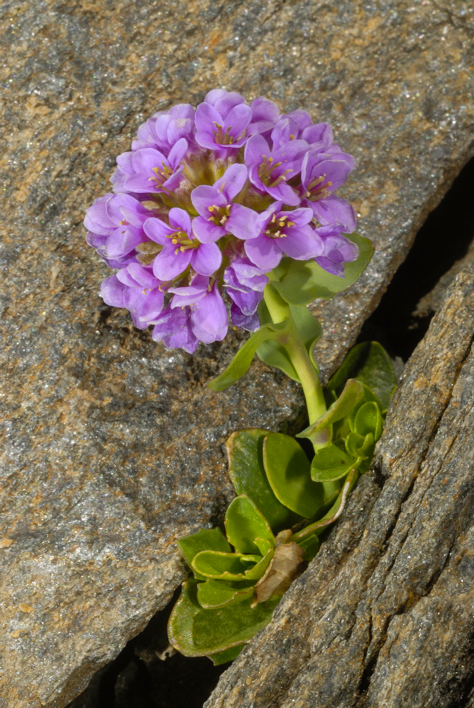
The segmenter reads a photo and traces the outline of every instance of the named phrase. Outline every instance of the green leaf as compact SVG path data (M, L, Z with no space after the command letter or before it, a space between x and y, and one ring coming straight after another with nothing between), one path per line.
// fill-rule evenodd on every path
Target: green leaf
M341 390L348 378L354 378L361 382L373 391L381 402L383 412L387 409L391 397L397 385L397 379L392 361L383 347L378 342L364 342L352 348L345 358L338 370L330 380L326 388L327 392Z
M227 440L226 445L229 462L229 474L237 494L240 495L244 494L250 497L265 517L272 528L275 532L291 527L301 518L278 501L268 481L263 464L263 441L268 432L261 429L248 429L233 433Z
M350 432L345 439L345 447L348 454L352 457L356 458L360 456L360 451L364 444L365 438L358 434L354 432Z
M269 540L273 547L275 542L273 534L267 520L259 510L253 501L247 495L240 495L234 499L227 510L225 522L227 536L228 540L235 548L237 552L245 554L248 553L259 553L259 549L255 542L256 538Z
M365 402L358 410L355 416L354 423L354 428L355 432L364 437L371 433L373 436L374 441L376 441L380 438L383 425L383 419L378 405L374 402Z
M323 448L317 450L311 464L311 477L316 482L330 482L335 481L344 477L354 468L358 466L357 461L355 460L333 443Z
M234 660L238 657L245 645L246 644L242 644L235 647L232 647L222 652L218 652L209 656L215 666L224 664L230 662Z
M268 340L259 345L257 350L257 354L261 361L270 366L280 369L290 378L300 383L300 380L288 354L284 347L274 340ZM267 324L273 324L273 321L269 313L268 308L264 300L259 303L258 312L261 326Z
M320 323L308 309L305 305L290 305L290 311L301 339L305 347L309 357L318 372L318 368L314 359L313 354L314 347L316 343L322 335L322 329Z
M310 524L302 530L297 532L290 537L290 540L300 545L307 539L314 534L320 535L326 528L337 520L342 513L348 497L358 478L358 470L352 469L347 478L342 488L333 505L325 515L317 521Z
M191 568L194 557L200 552L206 550L211 550L225 552L231 552L232 548L219 528L212 529L203 529L196 533L180 539L177 543L186 561ZM203 579L201 577L197 579Z
M221 375L208 383L208 387L215 391L222 391L237 381L246 373L250 366L257 349L261 343L267 340L276 339L284 330L286 326L286 321L278 324L265 325L256 331L239 350L230 364Z
M271 619L273 611L281 598L275 597L251 609L252 599L215 609L203 609L199 604L197 598L197 583L193 578L183 584L181 595L171 614L168 625L168 634L170 641L175 648L186 656L209 656L221 654L232 647L240 647L251 639L257 632L268 624Z
M322 486L313 483L310 476L310 464L306 455L295 439L279 433L271 433L264 439L263 455L264 465L268 480L275 494L279 501L304 518L313 518L324 501L324 491Z
M208 609L219 607L230 604L232 602L240 602L248 598L254 597L254 586L245 588L233 586L222 581L208 579L207 581L198 584L197 593L197 598L199 603L203 608Z
M357 234L351 234L346 237L359 247L359 255L356 261L346 264L344 277L340 277L330 274L318 265L314 260L306 261L299 261L284 257L273 273L278 280L272 280L272 283L284 300L290 304L297 305L306 305L318 298L330 299L337 293L346 289L355 282L368 265L372 256L374 248L371 242Z
M315 443L322 442L330 442L332 433L328 433L328 440L321 440L320 431L345 418L357 405L364 398L364 390L362 384L353 379L349 379L339 397L330 407L328 411L324 414L310 426L296 436L299 437L308 438Z
M193 560L192 565L193 570L201 576L207 578L229 580L235 581L240 580L245 580L245 573L249 565L242 562L242 554L232 553L226 553L206 550L197 554Z
M319 539L317 535L313 535L301 541L298 545L303 549L304 553L304 559L309 562L315 557L319 549L320 545Z

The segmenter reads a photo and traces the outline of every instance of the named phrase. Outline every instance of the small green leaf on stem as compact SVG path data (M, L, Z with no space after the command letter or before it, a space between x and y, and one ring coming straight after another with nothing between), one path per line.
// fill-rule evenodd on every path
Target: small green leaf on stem
M304 261L295 260L285 257L273 272L275 279L271 282L286 302L295 305L305 305L319 298L330 299L337 293L346 289L356 281L371 260L374 248L371 242L357 234L352 234L345 236L359 247L359 254L357 260L344 266L344 277L332 275L319 266L314 260Z
M285 329L285 322L273 325L265 325L256 331L239 350L225 371L212 381L208 383L208 387L215 391L220 391L224 390L245 375L249 368L256 352L261 343L269 340L276 339Z

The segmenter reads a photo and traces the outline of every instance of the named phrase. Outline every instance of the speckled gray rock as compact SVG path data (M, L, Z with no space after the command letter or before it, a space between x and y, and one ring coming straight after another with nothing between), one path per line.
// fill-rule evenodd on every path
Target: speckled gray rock
M292 586L277 609L271 624L263 630L223 676L205 708L391 708L440 708L465 705L474 672L472 659L474 647L474 482L473 475L474 443L474 355L473 348L474 268L469 267L458 276L425 337L406 366L402 382L388 414L385 432L377 447L375 470L363 477L351 498L347 511L305 574Z
M84 243L83 214L93 199L107 190L115 155L127 149L138 124L156 110L181 101L197 102L216 84L240 91L250 98L263 93L279 101L284 110L301 106L333 125L339 142L357 157L359 166L348 192L361 216L361 232L373 239L379 249L371 269L350 293L319 309L327 330L318 352L326 376L343 355L403 259L424 216L434 206L472 152L473 104L469 103L472 15L469 3L388 1L382 5L347 1L334 6L313 0L254 2L88 2L7 0L2 7L2 81L5 109L2 114L0 160L4 174L2 273L2 427L4 442L0 464L0 605L0 708L61 707L81 691L94 671L113 656L167 600L184 573L175 549L176 538L213 521L231 497L221 445L227 434L237 427L256 425L274 429L297 416L302 399L296 386L257 363L244 382L217 397L202 385L228 362L237 344L236 335L191 357L181 353L168 354L131 325L127 315L104 308L97 293L106 269Z

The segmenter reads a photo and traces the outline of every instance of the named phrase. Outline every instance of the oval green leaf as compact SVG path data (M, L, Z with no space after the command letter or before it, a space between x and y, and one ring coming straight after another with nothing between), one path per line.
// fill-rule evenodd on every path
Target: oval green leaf
M364 342L352 348L337 371L330 380L325 390L339 392L349 378L355 378L373 391L381 402L383 412L387 409L391 397L397 385L397 379L392 361L383 347L377 342Z
M254 593L254 586L247 588L242 588L234 587L221 581L209 579L205 582L199 583L197 589L197 598L200 605L205 609L211 609L230 604L232 602L238 603L248 598L252 598Z
M281 598L277 597L251 608L252 598L239 603L215 609L203 609L199 604L197 598L197 583L193 578L183 583L181 595L172 612L168 624L168 632L169 640L176 649L186 656L207 656L218 655L233 647L238 647L248 642L256 633L270 622L273 611ZM231 660L226 657L225 661Z
M232 548L219 528L203 529L196 533L179 539L177 543L188 565L192 568L192 563L195 556L202 551L209 550L224 552L232 552ZM197 578L202 580L203 576Z
M237 495L248 495L255 503L275 532L291 527L301 518L278 501L268 481L263 464L263 441L269 431L258 429L248 429L233 433L227 440L226 445L229 463L229 474Z
M285 257L273 272L277 280L272 280L272 284L276 288L283 299L290 304L297 305L306 305L318 298L331 299L335 294L344 290L354 283L365 269L370 261L374 250L373 243L357 234L351 234L345 236L359 247L359 254L357 260L345 265L345 272L342 278L329 273L319 266L314 260L306 261L298 261Z
M306 455L297 441L290 437L279 433L270 433L264 440L263 454L264 466L267 477L275 495L280 502L302 517L312 519L325 500L323 487L314 483L310 476L310 464Z
M378 405L374 402L366 402L357 411L354 421L354 429L356 433L364 437L371 433L375 442L379 439L381 435L383 424L382 416Z
M330 444L316 452L311 465L311 477L316 482L332 482L347 476L351 470L357 468L358 462L334 444Z
M256 538L269 540L273 548L274 542L274 536L268 522L252 500L247 495L240 495L234 499L227 510L225 522L227 537L228 541L233 545L238 553L247 554L259 553L260 551L255 541Z

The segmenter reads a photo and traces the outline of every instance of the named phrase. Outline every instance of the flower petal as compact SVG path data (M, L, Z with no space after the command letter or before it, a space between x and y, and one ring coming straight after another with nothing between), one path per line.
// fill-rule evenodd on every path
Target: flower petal
M277 246L276 241L262 234L256 238L248 240L244 243L245 252L250 259L260 268L266 272L270 271L278 265L281 259L282 255L281 249Z
M230 215L225 225L226 229L236 237L243 240L256 238L260 233L258 213L247 207L237 204L232 204Z
M227 203L236 197L242 189L247 179L248 171L245 165L236 163L232 165L227 169L222 178L216 181L213 187L224 195Z
M218 246L214 243L202 243L198 249L190 251L192 253L191 260L191 264L195 271L201 275L206 276L210 276L220 267L222 260L222 254Z
M168 240L168 244L164 246L162 251L156 256L153 262L153 274L160 280L165 281L172 280L186 270L191 260L192 250L181 251L179 246L171 244Z
M297 260L305 260L316 257L322 254L324 250L324 245L322 240L314 230L309 226L296 229L291 229L291 236L290 233L284 238L278 239L278 244L285 254Z
M193 232L201 243L213 243L223 236L227 233L226 229L211 222L200 216L193 219L192 224Z

